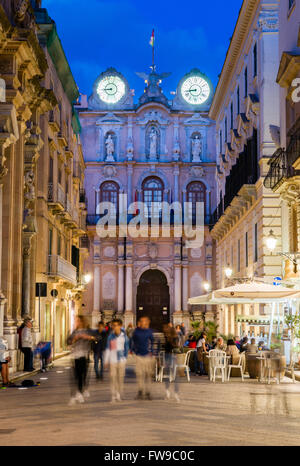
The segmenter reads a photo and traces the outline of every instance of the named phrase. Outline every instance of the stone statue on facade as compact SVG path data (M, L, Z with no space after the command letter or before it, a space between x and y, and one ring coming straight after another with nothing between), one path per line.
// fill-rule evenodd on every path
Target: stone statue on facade
M113 156L115 148L114 146L114 142L112 138L111 134L109 134L105 142L106 148L107 158L106 156L106 161L114 161L114 157Z
M157 134L154 128L152 128L150 134L150 158L153 159L157 157Z
M192 161L195 162L200 162L202 161L200 156L202 152L202 142L198 135L196 135L194 139L192 141Z

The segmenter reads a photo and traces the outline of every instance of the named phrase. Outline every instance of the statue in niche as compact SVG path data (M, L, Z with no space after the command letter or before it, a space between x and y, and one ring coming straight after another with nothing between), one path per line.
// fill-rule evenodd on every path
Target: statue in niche
M150 158L152 159L157 157L157 135L156 131L154 127L152 127L149 137L150 139Z
M192 161L195 162L200 162L202 161L200 156L202 152L202 142L198 135L197 134L193 140L192 138L192 157L193 157Z
M105 142L106 148L107 157L106 160L109 161L114 161L114 157L113 156L115 148L114 146L114 142L111 134L109 134Z

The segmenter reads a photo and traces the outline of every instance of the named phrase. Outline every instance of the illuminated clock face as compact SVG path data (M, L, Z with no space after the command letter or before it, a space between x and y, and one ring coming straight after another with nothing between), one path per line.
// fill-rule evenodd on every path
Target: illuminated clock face
M117 76L112 75L110 76L106 76L98 82L97 92L100 99L104 102L110 104L114 104L118 102L124 96L126 91L126 87L124 82L121 78Z
M205 79L200 76L191 76L186 79L183 83L181 87L181 93L184 100L190 104L195 105L199 105L205 102L208 98L210 94L210 89L209 85Z

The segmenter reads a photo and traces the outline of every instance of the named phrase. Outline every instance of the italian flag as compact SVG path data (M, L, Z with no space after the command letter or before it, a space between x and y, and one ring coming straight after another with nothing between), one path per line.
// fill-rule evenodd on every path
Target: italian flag
M150 45L150 46L154 47L154 41L155 37L154 34L154 30L153 28L151 38L149 43Z

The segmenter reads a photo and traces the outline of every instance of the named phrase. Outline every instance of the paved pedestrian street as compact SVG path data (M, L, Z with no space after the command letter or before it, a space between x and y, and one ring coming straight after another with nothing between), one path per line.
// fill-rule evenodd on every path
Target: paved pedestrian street
M107 372L103 381L96 381L90 364L90 396L85 403L69 407L68 403L70 396L70 359L66 357L55 362L55 367L45 374L34 375L33 380L42 382L40 386L23 390L12 388L0 391L1 411L0 445L76 445L133 446L150 445L154 446L225 445L300 445L300 385L287 379L280 385L264 385L252 380L231 379L230 383L210 383L207 377L192 376L190 384L182 377L180 384L181 403L164 400L164 386L158 382L153 384L153 401L135 401L136 385L133 368L129 366L127 372L124 401L116 404L111 404Z

